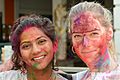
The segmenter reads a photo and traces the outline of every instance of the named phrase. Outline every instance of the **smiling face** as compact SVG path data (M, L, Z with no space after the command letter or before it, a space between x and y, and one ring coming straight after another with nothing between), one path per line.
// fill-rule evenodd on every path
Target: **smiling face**
M104 55L106 48L107 43L106 34L105 28L101 25L99 21L92 16L92 14L88 13L84 13L80 15L77 19L73 19L71 28L72 40L73 46L76 53L88 66L92 65L97 64L98 61L101 57L102 56Z
M20 50L21 56L24 62L26 63L27 67L33 67L40 70L44 69L49 65L50 65L51 62L53 58L54 53L53 55L53 44L49 37L44 34L41 30L33 26L33 27L28 28L23 31L20 37Z

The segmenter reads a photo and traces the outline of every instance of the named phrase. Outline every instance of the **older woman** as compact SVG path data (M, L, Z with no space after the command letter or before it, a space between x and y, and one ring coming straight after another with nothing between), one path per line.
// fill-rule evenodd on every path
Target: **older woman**
M70 35L72 39L72 50L85 62L89 69L89 70L84 71L73 75L73 80L120 80L120 68L116 61L115 54L112 43L113 32L112 27L112 15L110 11L103 7L98 3L92 2L84 2L77 4L71 8L69 15L70 21Z
M67 79L56 73L52 68L52 63L53 57L57 49L57 41L55 33L54 26L53 26L51 21L48 18L42 17L35 15L28 15L30 16L25 16L18 19L16 21L13 26L12 32L10 38L11 36L11 40L12 48L14 52L12 57L12 61L14 64L13 70L2 72L0 74L0 80L67 80Z

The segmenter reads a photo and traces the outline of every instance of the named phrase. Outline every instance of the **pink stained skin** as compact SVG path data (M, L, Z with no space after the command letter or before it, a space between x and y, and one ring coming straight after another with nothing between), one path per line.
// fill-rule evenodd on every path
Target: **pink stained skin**
M81 13L79 17L78 18L74 18L72 22L71 30L72 34L72 41L74 49L77 55L87 64L89 68L93 71L101 67L102 66L106 67L109 63L109 55L107 49L108 46L107 45L108 42L107 37L108 35L106 33L105 28L101 25L99 21L93 17L92 13L88 12L84 13Z
M50 39L39 29L33 26L34 27L32 27L25 29L21 35L20 40L21 41L20 44L20 50L22 58L22 59L27 65L27 69L31 68L32 65L35 69L36 67L36 70L45 70L43 69L47 68L47 66L51 67L50 64L53 58L55 50L56 50L56 44L55 42L55 46Z

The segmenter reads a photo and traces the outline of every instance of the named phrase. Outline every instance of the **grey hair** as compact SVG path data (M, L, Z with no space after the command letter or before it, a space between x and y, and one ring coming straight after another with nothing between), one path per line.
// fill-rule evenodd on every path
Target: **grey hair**
M85 1L85 2L78 3L78 4L72 7L70 11L69 16L70 19L74 17L82 12L90 11L91 12L97 14L102 15L107 22L111 23L112 21L112 13L107 9L102 6L98 3L94 2L89 2Z

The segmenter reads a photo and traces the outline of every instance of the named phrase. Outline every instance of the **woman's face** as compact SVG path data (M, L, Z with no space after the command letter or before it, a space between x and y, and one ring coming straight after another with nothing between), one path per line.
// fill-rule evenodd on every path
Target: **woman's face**
M106 37L105 28L102 26L101 26L100 22L96 19L89 15L81 15L80 17L75 20L72 21L71 31L72 33L72 39L73 47L77 55L88 65L96 64L97 62L104 53L106 48L107 40L106 42Z
M31 27L27 29L25 29L22 33L20 37L20 50L23 61L26 63L27 67L33 67L40 70L44 69L50 64L52 59L53 59L53 54L54 56L53 51L53 44L49 37L48 37L39 29L33 26L34 27Z

